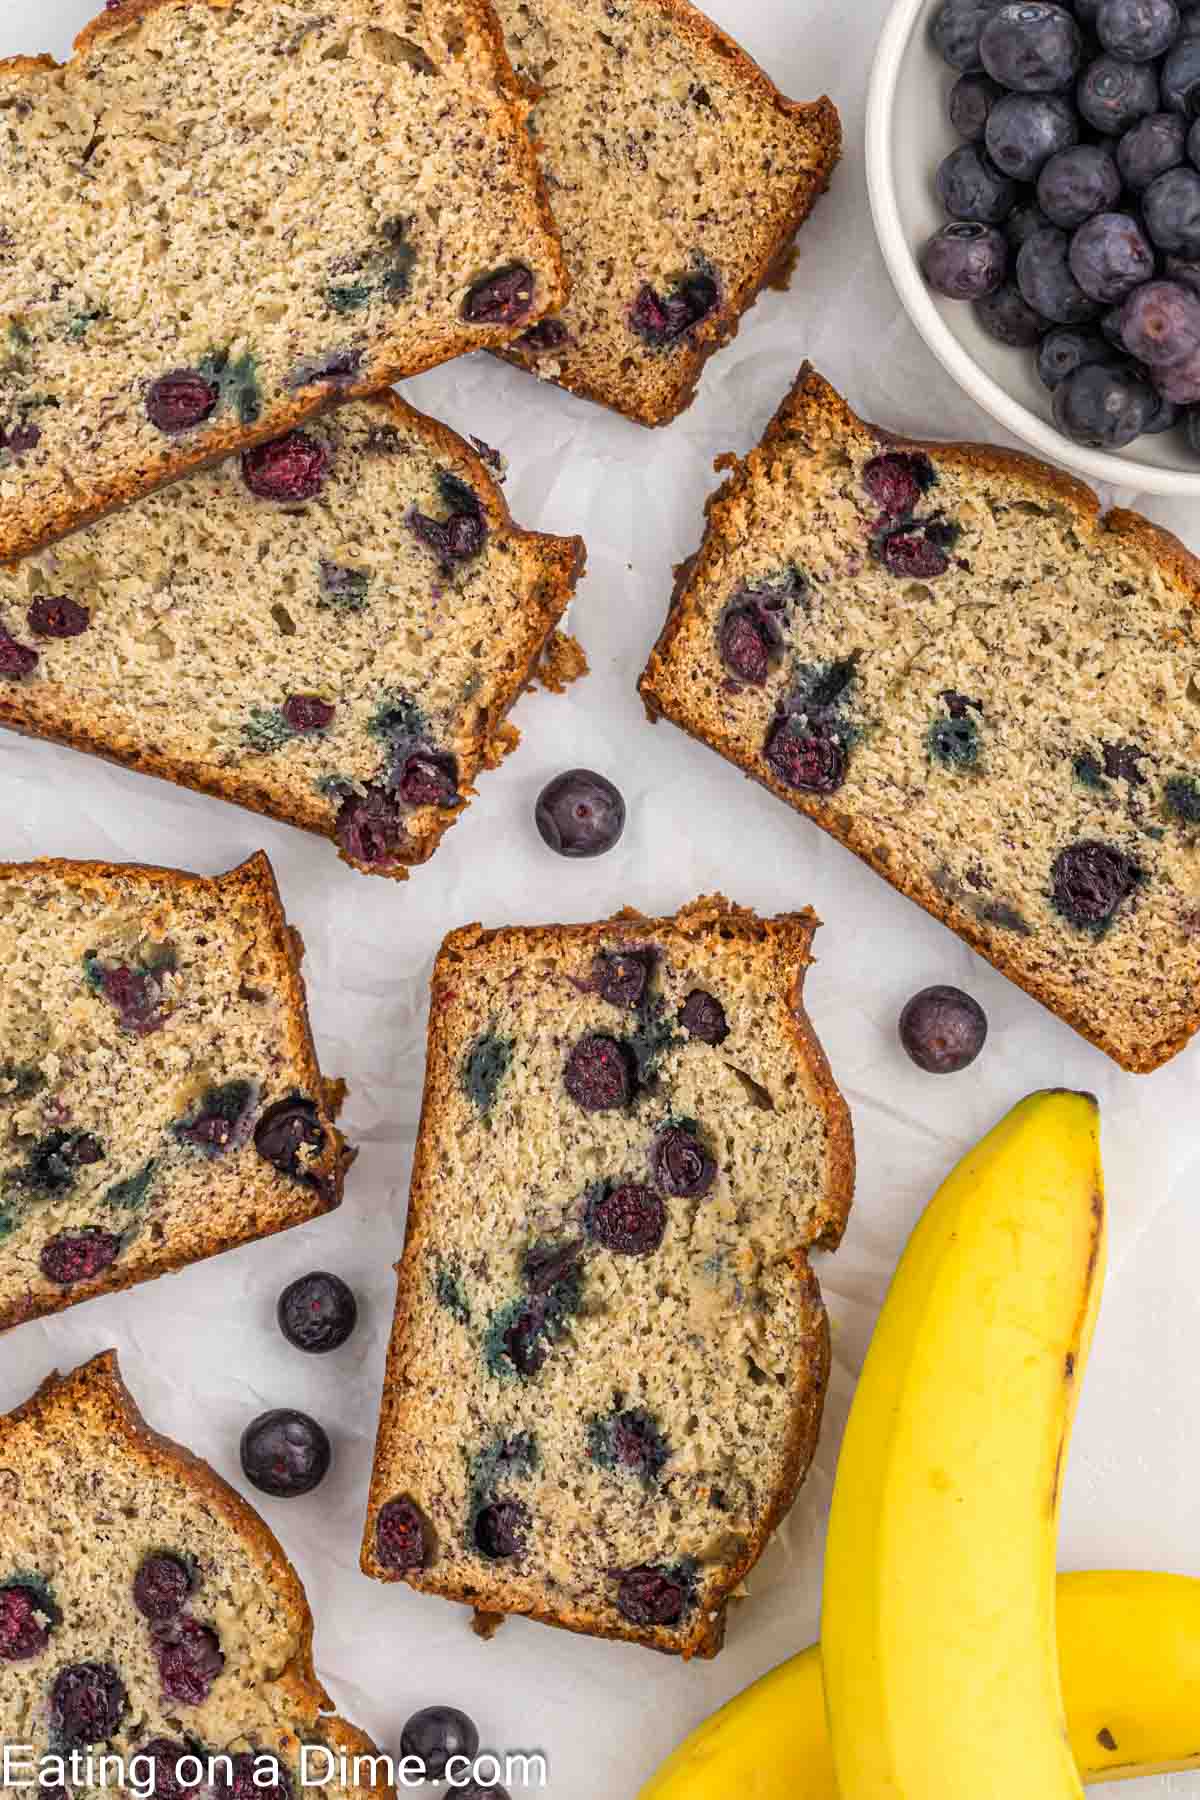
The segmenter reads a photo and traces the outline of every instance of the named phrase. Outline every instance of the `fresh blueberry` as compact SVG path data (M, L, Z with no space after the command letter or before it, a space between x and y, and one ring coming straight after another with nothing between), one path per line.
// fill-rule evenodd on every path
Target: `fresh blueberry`
M976 300L995 290L1003 282L1009 249L1002 234L992 226L959 222L944 227L930 239L923 252L922 264L926 279L935 291L955 300Z
M1100 313L1100 306L1082 290L1072 273L1069 257L1070 240L1067 234L1055 227L1045 227L1026 240L1017 254L1016 278L1021 294L1033 310L1045 318L1059 324L1077 325L1091 323Z
M1106 212L1096 214L1079 227L1071 241L1069 257L1071 271L1082 290L1094 300L1106 306L1122 301L1134 288L1150 279L1155 271L1154 251L1135 219L1126 213ZM1200 194L1200 179L1198 175L1197 187Z
M980 36L990 14L996 8L997 0L945 0L933 17L931 36L936 49L950 67L963 71L971 71L980 68Z
M128 1702L125 1686L115 1669L99 1661L65 1665L58 1673L50 1690L49 1721L53 1736L64 1748L82 1750L108 1741L114 1736L127 1712Z
M974 314L981 327L988 335L1008 347L1029 348L1037 344L1046 328L1046 323L1026 302L1014 282L1006 281L993 293L974 303Z
M300 1350L314 1354L322 1354L338 1348L345 1343L354 1331L357 1320L357 1304L353 1291L340 1277L325 1271L317 1271L301 1277L289 1284L281 1293L277 1306L278 1324L287 1341Z
M1185 415L1185 435L1188 446L1193 455L1200 457L1200 408L1192 407Z
M1009 215L1004 224L1004 232L1014 252L1018 251L1027 239L1050 223L1035 202L1031 200L1018 204Z
M1123 901L1134 891L1141 879L1141 870L1124 852L1102 842L1084 841L1064 849L1056 859L1052 871L1052 891L1054 907L1070 922L1084 929L1097 930L1108 924Z
M1073 82L1081 61L1083 40L1078 24L1068 11L1054 4L1006 4L988 18L980 35L979 54L985 71L1010 91L1032 93L1062 92Z
M1200 115L1200 35L1188 35L1181 38L1169 53L1162 67L1161 78L1162 105L1167 109L1182 114L1185 118L1193 119Z
M1141 197L1147 232L1157 248L1170 252L1179 252L1190 257L1200 256L1200 172L1184 166L1167 171L1154 180Z
M454 1707L436 1705L422 1709L408 1719L401 1734L401 1751L403 1756L418 1759L424 1767L424 1779L428 1782L439 1782L445 1779L448 1764L454 1757L471 1764L479 1752L480 1740L478 1729L468 1715Z
M1164 367L1185 361L1200 350L1200 296L1178 281L1160 280L1147 282L1133 292L1124 303L1121 315L1121 337L1130 354L1153 368Z
M430 1538L427 1523L417 1504L407 1497L402 1496L389 1501L381 1508L376 1521L376 1553L380 1562L387 1568L399 1572L423 1568L429 1559Z
M1120 305L1104 310L1099 321L1099 328L1102 335L1111 347L1122 354L1126 354L1126 347L1121 334L1120 323L1123 309Z
M553 779L542 791L536 803L535 822L543 841L558 854L571 858L587 858L604 854L615 846L623 833L626 817L625 802L619 790L605 777L589 770L574 768Z
M1143 434L1148 435L1160 435L1174 429L1179 422L1181 409L1177 403L1155 391L1156 406L1143 427Z
M1176 405L1192 405L1200 401L1200 350L1179 361L1166 365L1153 367L1150 372L1153 383L1162 397Z
M900 1014L899 1031L901 1043L912 1061L921 1069L932 1074L956 1073L971 1065L980 1054L987 1036L988 1022L985 1012L972 997L954 986L935 985L920 991L908 1001Z
M179 1614L189 1598L193 1584L191 1571L181 1558L167 1552L156 1552L142 1559L133 1582L133 1599L138 1610L153 1623L161 1623Z
M1149 115L1130 128L1119 140L1116 155L1117 167L1125 186L1134 193L1140 193L1160 175L1183 163L1188 137L1187 122L1177 113L1163 112Z
M1200 294L1200 260L1168 254L1165 260L1164 273L1166 279L1179 283L1195 293Z
M240 1446L241 1467L247 1479L262 1492L277 1498L292 1497L308 1493L320 1484L328 1471L332 1457L330 1441L324 1429L310 1416L292 1409L274 1409L260 1415L248 1425L242 1435Z
M1102 134L1120 137L1142 118L1160 111L1160 91L1158 75L1153 65L1128 63L1105 53L1093 60L1082 73L1075 93L1078 110L1089 125Z
M950 152L938 168L936 179L937 192L944 208L953 219L991 224L1001 223L1015 203L1018 191L1015 182L997 168L988 155L972 145L963 145Z
M1055 154L1044 164L1038 179L1037 192L1039 205L1053 225L1070 230L1079 226L1094 215L1112 209L1119 201L1122 185L1116 163L1107 152L1095 145L1078 145Z
M1189 125L1176 114L1162 115L1173 119L1186 128L1185 146L1187 159L1194 168L1200 169L1200 119L1195 120Z
M971 72L961 76L952 89L948 104L951 123L957 134L969 143L980 143L984 138L987 119L993 105L1003 96L1004 90L988 76L979 72Z
M1175 0L1101 0L1096 16L1096 33L1106 51L1132 62L1149 62L1163 55L1175 41L1180 26L1180 16Z
M1053 401L1054 419L1060 430L1074 442L1094 449L1120 450L1141 434L1155 410L1154 392L1131 370L1094 363L1085 365L1055 387Z
M1020 182L1034 182L1047 159L1079 141L1078 119L1068 101L1061 96L1010 94L998 101L989 115L985 135L987 150L994 164L1005 174Z
M1113 357L1112 347L1101 334L1061 326L1048 333L1041 341L1038 358L1038 375L1047 389L1054 389L1065 379L1087 363L1112 361Z

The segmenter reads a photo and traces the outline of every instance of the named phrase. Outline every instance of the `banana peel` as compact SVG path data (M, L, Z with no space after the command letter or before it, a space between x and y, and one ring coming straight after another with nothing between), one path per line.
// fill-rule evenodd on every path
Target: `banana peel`
M1071 1748L1081 1782L1091 1785L1200 1768L1200 1580L1170 1574L1130 1571L1060 1574L1057 1584L1057 1629L1061 1676ZM839 1800L826 1720L820 1647L813 1645L752 1685L693 1732L639 1791L639 1800Z

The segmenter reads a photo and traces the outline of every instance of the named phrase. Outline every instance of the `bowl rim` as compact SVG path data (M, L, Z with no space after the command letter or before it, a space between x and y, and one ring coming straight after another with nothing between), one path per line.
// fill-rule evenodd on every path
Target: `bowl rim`
M924 342L951 376L991 417L1048 459L1108 486L1182 499L1200 499L1200 465L1194 474L1075 445L1010 394L974 360L945 323L925 282L901 221L890 146L895 99L904 53L927 6L927 0L894 0L879 38L873 62L867 98L865 153L868 194L876 233L888 272L903 306Z

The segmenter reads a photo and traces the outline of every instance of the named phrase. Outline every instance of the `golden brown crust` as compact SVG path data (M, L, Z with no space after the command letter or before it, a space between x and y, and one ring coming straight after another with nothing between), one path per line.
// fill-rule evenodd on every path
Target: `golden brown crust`
M509 711L529 684L544 650L570 603L586 562L586 548L581 537L566 538L524 529L515 523L502 491L477 453L455 431L413 408L390 389L367 402L391 425L418 430L477 492L493 532L527 547L543 571L527 615L526 632L486 713L480 717L471 745L461 762L462 785L470 795L479 770L495 766L491 748ZM31 729L23 720L19 690L0 683L0 724L21 734L55 742L145 774L208 794L336 842L336 821L327 801L316 793L301 792L286 809L274 792L244 772L214 768L211 763L183 766L167 754L105 734L85 717L65 717L56 726ZM425 863L435 853L443 835L466 809L466 800L440 813L435 827L412 845L404 861L381 868L357 862L339 848L342 859L362 872L404 881L410 868ZM143 4L192 3L196 0L143 0Z
M855 1162L852 1120L803 1005L803 989L818 919L810 909L766 920L718 895L703 896L670 918L651 919L628 907L596 923L487 929L476 923L449 933L439 952L432 975L425 1081L411 1184L404 1256L396 1266L398 1281L396 1311L388 1355L361 1560L364 1573L384 1581L408 1580L378 1561L373 1537L376 1514L389 1497L386 1447L408 1411L407 1321L421 1301L419 1272L412 1252L437 1201L438 1185L433 1132L425 1128L442 1107L447 1070L453 1065L445 1005L468 975L471 962L501 940L516 936L534 957L540 945L603 942L619 924L637 925L639 936L660 937L670 932L699 936L716 930L722 938L766 957L768 984L779 993L803 1082L825 1116L827 1132L823 1227L817 1242L832 1249L841 1240L854 1194ZM671 1629L643 1628L551 1603L530 1605L526 1590L516 1591L499 1568L490 1571L486 1590L422 1574L418 1587L490 1614L517 1614L579 1633L630 1642L688 1659L715 1657L724 1641L726 1607L794 1500L815 1452L830 1361L828 1322L806 1251L799 1249L785 1259L796 1278L810 1322L808 1359L797 1371L794 1411L784 1457L785 1473L766 1514L725 1576L715 1604L709 1601L685 1642Z
M773 108L815 138L821 157L793 197L791 208L776 219L758 262L717 312L688 334L687 347L673 351L676 382L657 405L642 408L613 389L605 389L569 372L554 383L651 428L670 423L692 404L708 359L736 337L743 315L753 306L763 289L773 284L792 251L793 240L828 186L843 150L840 113L827 95L807 104L785 97L757 62L727 34L686 0L651 0L699 50L715 52L728 62L732 76L760 93ZM514 344L495 353L532 373L538 373L538 361Z
M256 427L226 427L208 432L203 448L187 448L177 441L162 448L157 464L97 489L94 502L84 505L76 500L25 522L20 529L0 527L0 561L12 561L98 520L106 514L240 450L274 439L348 400L370 398L399 380L409 378L460 355L502 344L563 304L571 290L544 178L527 129L528 99L512 67L497 20L488 0L460 0L461 8L492 43L496 60L496 88L513 125L513 154L534 197L534 208L555 261L554 278L546 281L545 305L515 326L474 326L460 335L448 350L405 361L376 354L356 381L343 382L335 393L315 390L273 410L269 422ZM125 0L119 8L103 12L77 34L72 61L80 59L106 37L117 35L161 8L196 6L226 9L246 0ZM0 64L0 76L70 67L46 56L10 58Z
M257 1557L291 1625L298 1645L297 1653L275 1679L296 1703L298 1727L316 1727L343 1744L349 1754L377 1755L376 1747L364 1733L332 1713L330 1698L316 1675L312 1657L313 1618L302 1583L280 1544L261 1517L238 1492L192 1451L149 1426L122 1378L116 1350L101 1352L65 1376L55 1371L44 1380L30 1398L0 1418L0 1465L4 1459L7 1440L17 1428L28 1424L35 1428L61 1413L79 1424L81 1435L122 1446L145 1466L148 1481L161 1472L183 1477L201 1499ZM382 1782L361 1791L388 1792Z
M1074 514L1081 532L1134 539L1192 605L1200 601L1200 560L1169 532L1136 514L1115 510L1102 518L1099 497L1084 483L1026 453L998 446L922 439L889 432L859 419L836 391L806 362L759 443L744 460L719 458L719 465L731 469L726 479L705 504L707 530L699 552L679 567L667 617L638 685L649 719L667 717L696 740L708 743L749 776L851 849L900 891L954 931L1009 978L1127 1070L1136 1073L1152 1072L1176 1055L1200 1027L1200 1003L1184 1031L1150 1046L1120 1036L1116 1027L1103 1030L1074 1007L1042 992L1015 956L983 932L975 918L930 879L913 876L900 882L881 856L877 836L845 812L791 789L741 751L718 730L702 730L673 706L670 663L673 644L688 615L690 587L717 560L725 521L754 474L770 464L774 449L840 439L865 430L881 442L936 454L940 464L956 462L967 469L1007 476L1036 487Z
M59 874L101 888L119 879L124 885L142 880L164 893L181 897L198 892L249 897L272 947L283 988L288 1047L304 1072L305 1091L318 1098L329 1147L313 1171L322 1178L320 1188L297 1183L287 1218L247 1216L236 1243L252 1242L333 1211L341 1204L345 1175L357 1154L334 1123L335 1109L327 1104L326 1085L318 1064L308 1016L305 987L300 967L301 945L287 923L272 866L262 851L216 880L177 870L148 866L49 858L22 864L0 864L0 881L18 882L34 874ZM234 1241L210 1241L202 1252L165 1249L131 1271L117 1263L90 1280L80 1281L61 1291L27 1295L0 1310L0 1333L33 1319L47 1316L100 1295L115 1292L181 1269L234 1246Z

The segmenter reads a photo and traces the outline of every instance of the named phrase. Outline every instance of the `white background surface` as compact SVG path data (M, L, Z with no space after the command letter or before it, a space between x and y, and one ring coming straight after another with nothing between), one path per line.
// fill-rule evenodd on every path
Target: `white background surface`
M887 0L710 0L710 9L794 96L831 92L843 111L848 154L805 234L792 293L766 295L731 348L711 363L696 407L666 432L649 433L480 356L410 383L414 401L509 455L509 501L521 522L586 536L590 566L572 616L595 671L564 698L527 697L516 710L524 749L496 773L430 865L404 886L352 874L324 843L233 808L47 745L0 737L0 856L126 857L217 872L265 846L304 939L314 1028L325 1069L351 1081L346 1126L362 1148L341 1212L313 1225L6 1336L0 1349L0 1408L19 1402L46 1373L116 1344L130 1386L153 1424L184 1440L238 1484L237 1437L261 1408L297 1404L321 1417L335 1440L336 1467L317 1494L285 1503L253 1497L303 1574L315 1612L318 1669L341 1708L394 1751L409 1711L436 1700L461 1704L479 1720L485 1744L547 1751L553 1800L623 1800L692 1724L816 1633L824 1518L850 1391L887 1278L916 1215L947 1168L1007 1107L1036 1085L1091 1087L1101 1099L1113 1226L1112 1269L1067 1482L1060 1566L1157 1566L1200 1576L1200 1459L1195 1402L1200 1383L1200 1048L1150 1078L1124 1075L833 842L669 725L646 725L633 686L665 611L673 564L695 548L714 454L753 443L805 354L870 418L933 435L996 436L986 419L953 387L902 317L873 242L863 179L860 136L870 55ZM422 1073L426 974L443 931L462 922L587 920L629 903L658 912L714 888L768 911L812 902L824 919L809 1007L855 1115L860 1171L857 1205L843 1250L817 1260L835 1331L835 1372L816 1467L787 1525L761 1563L717 1662L689 1666L513 1620L489 1646L471 1636L465 1610L360 1576L358 1546ZM555 859L534 833L531 803L548 776L576 763L606 771L627 794L630 826L614 854L582 866ZM910 992L932 980L964 984L987 1007L992 1037L974 1070L942 1081L917 1073L896 1046L895 1017ZM314 1360L289 1349L273 1325L274 1300L287 1279L324 1265L349 1278L363 1301L361 1329L340 1353ZM87 0L0 0L0 54L65 51L94 8ZM1200 548L1200 517L1161 501L1144 508ZM1140 1783L1129 1795L1200 1795L1196 1774Z

